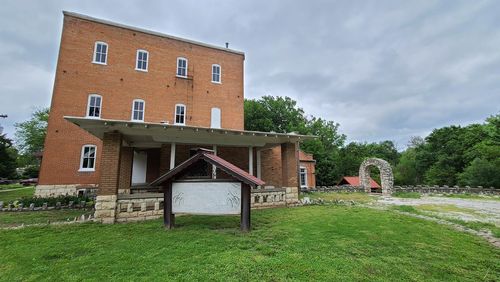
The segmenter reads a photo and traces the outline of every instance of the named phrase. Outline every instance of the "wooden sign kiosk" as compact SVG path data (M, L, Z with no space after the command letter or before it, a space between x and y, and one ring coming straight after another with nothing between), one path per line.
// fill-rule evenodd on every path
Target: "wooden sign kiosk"
M164 193L164 224L166 229L172 229L175 224L175 213L192 214L218 215L241 214L240 229L245 232L250 230L251 226L250 218L251 206L250 196L252 187L265 185L262 180L252 175L221 158L215 155L213 151L204 149L198 149L195 155L190 158L152 182L151 186L162 186ZM221 171L225 178L215 178L216 168Z

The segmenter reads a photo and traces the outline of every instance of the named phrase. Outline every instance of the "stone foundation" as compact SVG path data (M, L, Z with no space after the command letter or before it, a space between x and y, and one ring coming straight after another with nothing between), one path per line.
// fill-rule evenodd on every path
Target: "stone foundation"
M97 196L95 204L95 212L94 216L96 220L105 223L115 223L116 214L117 200L117 195L106 195L104 196Z
M289 205L293 205L298 203L299 201L299 188L297 187L286 187L286 204Z
M139 196L126 196L124 195L119 197L116 208L116 222L124 222L139 221L158 218L162 217L163 213L163 200L164 202L163 194L159 194L145 195L140 198L136 198Z
M262 208L281 207L286 206L286 189L282 188L275 188L271 189L253 189L251 193L251 207L257 209Z
M41 197L46 198L50 197L67 196L76 196L80 193L86 193L95 194L98 185L94 184L70 184L66 185L37 185L35 188L35 192L34 197Z
M101 196L97 196L95 206L95 216L96 221L104 223L125 222L140 221L159 218L163 216L163 193L144 193L142 194L125 194ZM298 194L298 187L288 187L284 188L264 189L253 189L251 196L251 207L254 209L293 206L299 203Z

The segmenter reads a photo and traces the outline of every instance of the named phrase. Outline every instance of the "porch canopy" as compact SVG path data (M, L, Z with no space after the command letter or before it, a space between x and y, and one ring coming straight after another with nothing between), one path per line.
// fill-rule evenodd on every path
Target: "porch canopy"
M175 125L163 123L143 122L130 121L106 119L99 119L69 116L64 116L66 120L78 126L101 140L106 132L120 132L128 146L134 147L151 148L158 148L163 143L209 144L240 146L265 147L285 143L293 143L316 138L316 136L306 135L301 135L293 133L280 133L223 129L210 128L206 127Z

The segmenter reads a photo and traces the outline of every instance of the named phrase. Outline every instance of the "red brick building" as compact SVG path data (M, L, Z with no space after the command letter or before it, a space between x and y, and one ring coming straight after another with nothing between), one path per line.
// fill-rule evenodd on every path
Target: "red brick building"
M97 189L99 196L112 196L129 193L134 186L147 184L189 157L195 147L212 148L218 155L263 180L270 186L299 188L299 142L310 137L293 134L284 134L244 131L244 114L243 110L244 94L244 53L230 49L179 38L69 12L64 12L64 20L44 152L36 195L43 196L65 194L75 194L84 189ZM214 177L225 177L220 172L214 172ZM314 168L308 167L308 173L314 173ZM308 181L315 178L308 175Z

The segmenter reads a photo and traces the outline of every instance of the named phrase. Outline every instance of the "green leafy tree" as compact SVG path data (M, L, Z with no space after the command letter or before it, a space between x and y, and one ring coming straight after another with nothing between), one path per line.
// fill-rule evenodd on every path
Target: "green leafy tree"
M492 160L486 160L478 158L472 161L471 165L466 168L463 173L459 174L459 185L468 185L474 187L474 186L493 187L500 188L500 159Z
M416 156L416 152L415 148L409 148L401 154L399 161L397 165L394 170L394 178L395 184L400 185L415 185L421 183L422 179L417 170Z
M12 146L12 141L4 135L0 135L0 177L5 178L16 178L16 156L17 152Z
M280 133L288 133L293 131L302 132L302 133L306 131L306 120L303 109L299 108L294 100L288 97L263 96L263 97L257 100L245 100L244 104L245 114L245 130L265 131L269 132L272 131Z
M43 151L47 127L49 112L48 108L35 110L30 119L26 121L15 124L16 130L15 137L16 135L16 144L21 154L19 161L20 166L38 165L37 159L32 154Z

